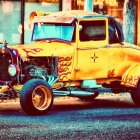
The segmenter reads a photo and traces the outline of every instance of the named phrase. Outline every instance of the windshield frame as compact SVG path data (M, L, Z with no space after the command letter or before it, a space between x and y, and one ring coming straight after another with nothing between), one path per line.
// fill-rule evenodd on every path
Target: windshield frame
M76 27L75 23L57 23L43 22L35 22L33 28L32 34L31 41L36 41L49 40L47 41L52 40L54 40L66 42L75 42L76 37L74 36L76 36L75 33L76 35L75 29L76 31ZM59 38L54 38L56 37L52 38L46 38L48 37L42 38L34 39L35 28L36 24L40 24L41 27L42 25L41 26L42 23L47 25L48 24L52 25L51 24L57 25L57 24L61 26L63 25L68 26L69 26L73 27L72 31L71 38L70 40ZM45 35L45 32L44 33Z

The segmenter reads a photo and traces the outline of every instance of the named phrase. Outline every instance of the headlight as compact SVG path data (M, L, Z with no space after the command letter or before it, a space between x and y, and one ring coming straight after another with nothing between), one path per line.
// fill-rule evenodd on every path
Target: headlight
M10 66L9 64L8 71L9 75L13 77L19 72L19 70L17 66L12 64Z

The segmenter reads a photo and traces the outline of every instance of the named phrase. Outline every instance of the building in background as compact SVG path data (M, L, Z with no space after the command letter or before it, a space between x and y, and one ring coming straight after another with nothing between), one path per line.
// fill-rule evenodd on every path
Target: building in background
M94 5L93 7L93 11L102 14L107 14L113 17L119 21L123 26L124 32L125 41L131 43L140 45L140 17L138 16L140 13L140 0L93 0ZM84 10L84 1L86 0L77 0L77 9L81 9Z
M29 21L29 16L31 12L36 11L57 12L58 10L59 12L59 0L44 0L47 2L43 2L43 0L1 0L0 3L0 41L7 40L10 44L14 44L29 43L31 40L31 31Z
M5 38L8 42L17 44L21 43L21 36L18 30L18 28L21 23L21 2L17 0L18 1L7 0L9 1L2 0L4 1L0 1L0 41L3 41Z
M63 10L79 9L84 10L84 4L85 0L1 0L0 3L0 41L4 40L5 39L11 44L18 44L29 43L31 40L31 31L29 17L30 13L34 11L38 11L55 12ZM93 0L93 11L99 13L103 14L107 14L116 18L122 25L128 23L123 21L126 19L129 19L129 15L127 18L123 18L126 16L124 10L125 6L123 5L128 2L130 3L135 1L136 5L135 8L137 8L135 15L134 22L134 24L124 25L130 28L131 28L131 33L129 30L128 32L134 35L132 35L133 39L130 38L130 43L134 43L140 45L140 16L136 16L140 14L140 0ZM127 6L131 13L132 10L130 6Z
M25 0L24 7L25 7L24 10L24 21L23 19L24 23L24 41L21 42L24 43L29 43L31 40L31 36L32 30L31 32L29 17L31 12L35 11L39 11L54 12L58 12L59 10L59 0L44 0L47 2L45 2L42 0Z

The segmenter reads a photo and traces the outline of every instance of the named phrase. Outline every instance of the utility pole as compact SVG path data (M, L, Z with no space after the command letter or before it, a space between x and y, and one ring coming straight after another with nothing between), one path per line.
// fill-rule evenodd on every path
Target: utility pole
M22 27L21 40L21 44L24 44L24 23L25 9L25 1L23 0L21 0L21 23Z
M85 11L89 11L93 12L93 0L84 0L84 9Z
M62 0L59 0L59 11L62 11Z
M73 9L72 8L72 0L62 0L62 10L64 11Z

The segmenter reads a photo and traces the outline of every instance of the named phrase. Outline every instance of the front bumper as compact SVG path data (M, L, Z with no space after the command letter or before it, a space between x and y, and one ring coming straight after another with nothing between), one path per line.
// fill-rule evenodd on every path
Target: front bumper
M3 99L8 98L16 98L20 96L20 90L21 90L23 85L21 85L13 86L13 87L9 85L4 85L6 86L0 86L0 99L1 99L5 98Z

